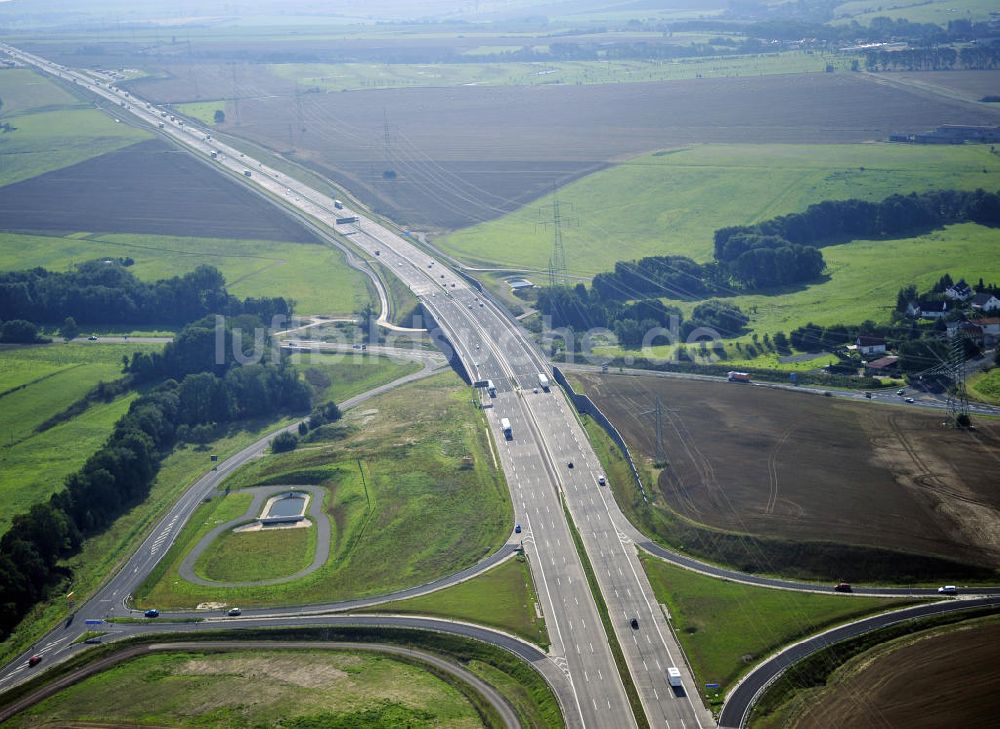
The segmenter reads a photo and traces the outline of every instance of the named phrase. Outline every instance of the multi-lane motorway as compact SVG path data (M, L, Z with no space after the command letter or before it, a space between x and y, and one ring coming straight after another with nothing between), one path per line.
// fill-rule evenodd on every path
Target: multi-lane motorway
M359 249L388 266L419 298L440 328L434 333L450 345L472 380L492 379L498 386L497 396L488 400L490 419L514 502L516 519L524 525L524 541L552 643L550 657L570 680L574 705L565 707L575 723L596 727L629 726L636 724L563 510L564 500L577 523L647 715L655 726L696 727L714 723L704 709L684 692L674 693L666 682L666 667L678 665L690 692L694 685L643 572L637 568L634 546L620 542L611 514L618 511L596 484L597 458L560 393L532 390L546 366L522 332L458 275L385 226L355 210L337 208L331 198L210 137L209 131L168 119L155 106L89 76L5 46L15 58L75 84L115 104L135 120L146 123L224 172L313 221L348 238ZM148 569L169 545L168 538L155 533L125 569L135 574ZM503 416L512 421L513 438L505 439L498 423ZM196 488L184 498L200 498ZM635 617L638 630L629 624Z
M333 232L326 237L343 247L345 241L394 272L418 297L437 325L430 333L446 351L451 350L472 381L492 380L498 389L495 398L482 391L482 401L497 445L551 641L545 670L557 669L567 690L559 694L570 726L625 727L637 724L570 531L569 517L577 528L649 724L688 729L716 724L699 700L693 678L637 558L636 542L645 540L625 519L606 487L599 485L600 464L577 418L562 394L539 386L538 373L552 373L525 333L506 315L439 260L362 211L336 207L331 198L210 137L210 131L164 117L160 109L88 74L74 71L0 44L0 50L116 104L119 113L159 130L166 137L319 229ZM182 512L214 486L214 481L242 462L236 457L186 493L178 507L101 593L113 602L125 596L138 575L148 574L183 525ZM285 612L251 618L256 625L330 619ZM666 681L666 669L673 665L680 669L685 690L673 691ZM500 425L502 418L511 422L511 434L506 438ZM193 629L193 624L179 624L176 630Z

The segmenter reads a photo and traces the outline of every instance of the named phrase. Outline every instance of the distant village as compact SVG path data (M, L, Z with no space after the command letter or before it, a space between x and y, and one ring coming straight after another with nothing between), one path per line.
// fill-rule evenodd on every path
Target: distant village
M985 144L1000 143L1000 126L943 125L934 130L912 134L890 134L889 141L893 142L917 144L950 144L981 143Z
M906 301L898 312L904 318L915 321L926 320L934 321L941 336L950 341L960 337L965 339L978 350L993 349L1000 343L1000 291L995 287L987 287L981 282L973 288L963 279L951 284L947 274L930 293ZM859 335L847 349L858 354L864 363L864 374L871 376L893 376L899 372L899 356L890 352L886 339L879 336ZM915 289L911 287L908 293L915 293Z

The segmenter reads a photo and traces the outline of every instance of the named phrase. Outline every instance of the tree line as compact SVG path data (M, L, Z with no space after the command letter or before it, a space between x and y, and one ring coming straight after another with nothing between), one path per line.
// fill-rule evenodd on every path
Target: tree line
M690 317L685 319L679 308L666 305L658 299L642 299L628 303L604 296L596 286L589 289L581 283L573 287L551 287L540 290L537 305L542 314L551 317L552 326L570 328L578 332L601 327L613 330L622 346L630 347L640 345L646 333L655 328L669 329L685 340L698 328L710 328L724 336L737 336L744 331L749 319L738 307L727 302L714 300L705 301L694 308Z
M691 301L731 293L734 289L753 290L816 280L826 267L820 248L857 239L891 239L928 232L946 225L967 222L1000 227L1000 192L941 190L918 194L894 195L876 203L860 200L825 201L808 207L805 211L781 216L752 225L721 228L714 233L714 261L702 264L683 256L654 256L616 263L613 271L596 274L589 290L584 286L543 288L539 294L538 309L552 318L553 325L583 330L602 326L614 330L625 346L637 344L645 332L654 327L670 327L672 317L681 322L680 333L685 338L696 327L709 326L727 337L742 333L748 319L737 307L716 301L697 307L686 322L678 308L661 303L659 296Z
M952 43L963 43L982 38L991 38L996 35L989 22L975 22L965 19L952 20L945 26L929 23L914 22L903 18L875 17L865 26L853 20L842 24L827 23L832 17L832 6L798 17L773 17L748 23L742 20L714 19L691 20L671 23L669 27L674 31L715 32L734 33L751 38L795 42L808 38L836 47L851 43L905 41L914 46L928 46ZM791 10L800 3L786 3L783 8Z
M747 250L748 236L763 238L776 238L793 245L821 247L862 239L889 239L920 234L951 224L970 222L993 227L1000 226L1000 194L977 189L973 191L940 190L904 195L895 194L878 202L858 200L826 201L811 205L803 212L781 216L752 225L728 227L717 230L714 235L714 255L719 262L731 262Z
M918 47L895 50L870 50L865 53L865 66L868 71L930 71L953 70L994 70L1000 67L1000 44L986 46L965 47L957 49L949 46Z
M0 319L32 321L38 323L61 323L71 315L78 324L185 324L211 313L235 315L249 313L269 322L274 315L290 316L294 303L281 297L241 300L227 292L223 275L214 267L204 265L187 274L153 282L143 282L128 270L126 260L90 260L67 272L53 272L42 268L0 273Z
M72 575L60 562L79 551L84 539L104 531L114 520L146 498L161 461L176 444L198 428L211 428L240 419L283 411L308 412L312 392L286 360L240 365L229 346L221 364L216 362L216 339L203 336L215 323L208 319L187 326L156 360L162 365L155 373L167 376L133 402L102 447L88 459L81 469L67 478L63 489L45 501L14 517L10 528L0 539L0 638L6 638L28 611ZM231 344L237 331L244 340L263 325L258 318L227 319L225 340ZM128 369L143 355L134 355Z

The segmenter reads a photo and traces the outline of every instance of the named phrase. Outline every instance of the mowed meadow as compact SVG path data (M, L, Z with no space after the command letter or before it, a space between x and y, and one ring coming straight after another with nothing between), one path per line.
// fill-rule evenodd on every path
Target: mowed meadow
M9 526L11 517L61 489L65 477L79 468L104 441L117 419L126 412L135 395L129 394L107 401L96 401L82 412L47 427L48 423L84 396L101 381L109 382L121 376L122 357L138 350L150 351L163 345L137 344L110 344L83 342L32 346L0 345L0 498L7 507L0 514L0 534Z
M151 138L148 132L120 123L38 74L28 69L0 69L0 124L8 124L14 129L0 134L0 186L26 179L120 149Z
M64 235L0 232L0 270L22 270L38 266L61 271L88 260L106 257L131 257L136 262L130 268L141 280L150 281L186 274L201 265L213 265L225 275L228 292L241 297L282 296L295 300L297 313L326 315L349 314L360 309L371 298L366 277L347 266L341 252L329 245L280 242L260 240L125 233L79 233Z
M233 294L243 297L282 296L294 299L303 313L350 314L372 299L365 276L347 266L340 250L318 243L314 235L276 209L260 202L253 194L168 145L154 140L152 133L121 123L39 74L27 69L0 70L0 123L9 123L13 129L0 135L0 249L0 270L21 270L38 266L60 271L86 260L104 257L129 257L135 260L134 273L146 281L183 274L201 265L213 265L223 272Z
M569 274L588 278L599 272L611 270L615 262L655 255L684 255L699 261L711 261L714 230L725 226L750 224L780 215L800 211L823 200L857 198L875 201L893 194L939 189L1000 189L1000 158L983 145L939 147L873 143L825 145L761 144L731 145L694 145L642 155L583 178L507 216L453 233L435 241L439 247L468 262L517 268L545 269L552 250L552 230L537 223L551 217L551 203L558 198L565 219L562 232Z

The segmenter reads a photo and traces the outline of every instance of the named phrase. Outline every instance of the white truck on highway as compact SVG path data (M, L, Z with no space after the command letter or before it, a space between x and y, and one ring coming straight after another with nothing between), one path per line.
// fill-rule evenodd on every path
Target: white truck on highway
M495 385L492 380L486 380L486 388L490 397L497 397L497 390Z
M506 439L511 440L512 438L512 429L510 421L506 418L501 418L501 425L504 435Z
M334 205L335 209L343 209L343 204L341 200L335 199L334 201Z
M547 376L543 373L538 373L538 379L539 385L544 391L548 391L550 387L550 382Z
M681 687L682 683L681 674L678 668L672 666L667 668L667 676L668 684L672 687Z

